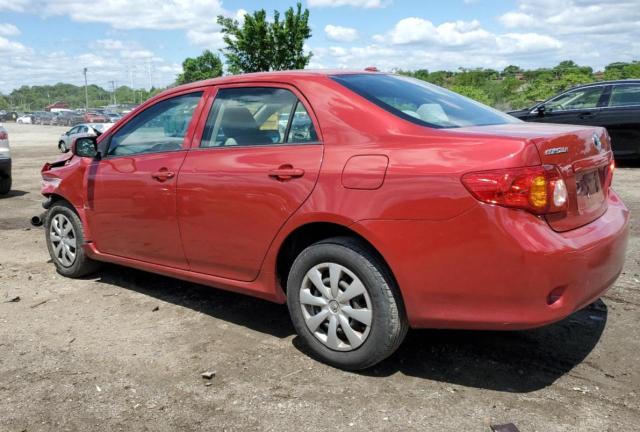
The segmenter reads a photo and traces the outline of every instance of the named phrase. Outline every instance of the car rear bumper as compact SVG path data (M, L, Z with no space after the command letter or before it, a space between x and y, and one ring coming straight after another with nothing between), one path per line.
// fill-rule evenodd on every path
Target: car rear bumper
M12 163L10 158L0 158L0 177L10 177L11 175L11 171Z
M554 232L544 220L525 212L487 205L479 205L461 216L445 221L362 221L356 225L370 238L389 264L399 284L411 327L483 329L523 329L537 327L560 320L596 300L614 283L622 270L628 238L629 212L613 190L609 197L608 209L604 215L587 225L564 233ZM551 305L550 293L557 295Z

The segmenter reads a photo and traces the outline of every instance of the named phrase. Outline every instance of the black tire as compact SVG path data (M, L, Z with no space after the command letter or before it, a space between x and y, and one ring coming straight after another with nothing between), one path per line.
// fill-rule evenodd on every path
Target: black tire
M65 153L69 151L69 150L66 145L64 141L60 141L58 145L60 152Z
M44 224L45 230L47 247L56 269L61 275L72 278L79 278L95 272L99 267L99 263L92 260L86 255L82 246L84 243L84 234L81 221L74 208L66 202L62 201L57 201L49 210L46 215ZM51 228L52 220L59 214L63 215L71 223L76 240L75 259L71 265L65 265L56 254L51 239Z
M350 370L362 370L374 365L391 355L403 341L408 329L408 325L400 293L388 268L378 255L365 243L356 238L344 237L334 237L314 244L304 249L294 261L287 282L287 302L293 324L298 334L312 356L321 361L341 369ZM331 349L317 338L307 326L300 301L300 292L307 272L315 266L324 263L335 263L348 269L363 283L370 299L372 314L368 335L362 344L350 351L342 351Z
M11 189L12 185L12 180L11 176L7 176L9 177L0 177L0 195L5 195L9 193Z

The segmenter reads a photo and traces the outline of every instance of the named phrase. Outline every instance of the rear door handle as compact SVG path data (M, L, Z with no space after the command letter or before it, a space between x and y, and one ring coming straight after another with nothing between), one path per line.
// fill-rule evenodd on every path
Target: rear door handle
M294 178L302 177L305 173L303 169L293 168L293 165L283 165L278 168L269 171L269 177L275 178L282 181L290 180Z
M152 174L151 177L160 182L164 182L174 177L175 173L171 171L170 171L166 168L161 168L160 170Z

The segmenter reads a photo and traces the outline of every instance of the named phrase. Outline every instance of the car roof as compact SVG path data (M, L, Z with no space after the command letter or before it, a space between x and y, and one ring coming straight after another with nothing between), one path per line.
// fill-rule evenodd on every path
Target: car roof
M282 71L260 72L225 76L199 81L178 86L164 91L159 96L199 87L247 82L287 81L304 77L327 77L335 75L358 74L385 74L380 72L361 70L333 69L322 69L318 70L307 69L303 70L292 70Z
M622 79L620 80L616 80L598 81L586 84L578 85L571 88L570 90L589 87L594 86L613 85L624 84L640 84L640 79Z

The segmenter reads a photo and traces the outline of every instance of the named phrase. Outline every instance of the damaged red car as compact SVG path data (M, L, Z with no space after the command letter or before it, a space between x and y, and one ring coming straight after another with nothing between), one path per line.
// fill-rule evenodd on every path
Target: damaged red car
M525 329L552 323L595 301L614 283L623 266L628 235L629 212L611 187L614 167L609 137L604 128L526 123L444 89L415 79L377 72L330 72L292 71L229 76L172 88L146 102L101 136L77 139L69 156L42 169L47 247L59 274L78 278L96 270L99 262L110 262L287 304L295 329L314 357L338 367L352 370L370 367L395 352L409 328Z

